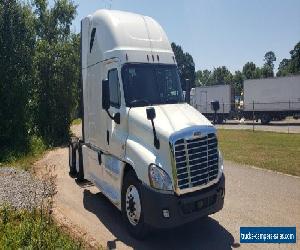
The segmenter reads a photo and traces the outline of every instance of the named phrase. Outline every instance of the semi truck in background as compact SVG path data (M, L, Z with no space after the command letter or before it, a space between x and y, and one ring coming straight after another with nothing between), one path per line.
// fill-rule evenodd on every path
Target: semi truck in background
M254 119L260 120L262 124L267 124L271 121L276 120L284 120L287 116L291 116L296 119L300 117L300 75L294 76L271 78L247 80L244 81L244 96L242 115L247 119L252 119L254 114Z
M150 228L168 228L178 226L215 213L222 209L225 195L225 181L222 156L219 150L215 127L200 113L184 101L175 57L165 32L157 22L149 17L126 12L107 10L99 10L83 19L81 25L81 62L83 114L82 138L73 138L69 147L70 176L76 176L78 181L87 180L95 184L108 199L120 210L130 233L137 238L143 238Z
M271 78L244 80L243 100L238 104L235 101L233 88L229 85L218 85L198 87L191 90L191 105L204 115L211 120L214 118L214 111L211 106L211 101L218 101L220 106L219 110L217 112L216 122L221 123L227 119L234 118L238 119L243 118L250 120L260 120L261 124L267 124L272 121L282 120L289 116L290 116L297 120L300 116L300 75L294 76Z
M227 119L232 117L235 109L234 98L234 90L231 85L215 85L211 86L204 86L196 87L191 90L191 105L197 109L201 113L209 119L215 121L220 124ZM216 113L216 114L211 105L211 101L219 101L219 108Z

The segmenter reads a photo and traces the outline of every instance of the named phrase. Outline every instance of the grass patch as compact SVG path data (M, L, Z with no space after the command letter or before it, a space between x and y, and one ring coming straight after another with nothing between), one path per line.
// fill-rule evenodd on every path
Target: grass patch
M62 231L59 227L55 225L51 218L44 214L40 210L28 211L20 211L7 207L0 207L0 249L82 249L81 243L73 240L69 235Z
M225 159L239 163L246 164L293 175L300 176L300 134L291 134L270 132L258 131L253 132L246 130L229 130L219 129L218 134L219 144L222 152Z
M38 136L34 136L30 138L29 144L27 149L19 150L4 150L0 152L0 167L3 166L12 166L20 168L27 170L32 166L34 162L40 158L45 152L48 148L41 138L37 137Z
M76 118L78 119L73 120L71 124L72 125L77 125L81 124L82 121L81 118Z

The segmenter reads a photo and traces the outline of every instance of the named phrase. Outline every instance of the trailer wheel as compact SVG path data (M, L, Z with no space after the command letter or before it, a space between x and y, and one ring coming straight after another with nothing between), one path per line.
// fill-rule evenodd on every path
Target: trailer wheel
M223 116L224 115L218 115L217 118L217 124L223 124L224 121Z
M75 178L77 175L78 174L76 168L76 151L78 147L78 142L77 138L74 137L70 139L69 146L69 169L70 167L69 175L73 178Z
M261 122L262 125L266 125L270 123L271 119L270 115L266 114L265 114L260 118Z
M140 187L140 183L135 174L133 170L131 170L125 175L122 190L122 204L121 202L122 210L122 216L129 231L132 236L137 239L144 239L147 235L149 231L148 225L145 224L144 219L144 215L143 211Z

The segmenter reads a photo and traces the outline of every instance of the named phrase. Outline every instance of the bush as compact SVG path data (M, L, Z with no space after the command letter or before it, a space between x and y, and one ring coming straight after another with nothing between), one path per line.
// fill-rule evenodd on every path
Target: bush
M79 99L78 85L80 81L80 64L79 47L80 41L79 36L71 32L71 26L76 14L76 5L70 0L57 0L50 8L47 0L31 1L12 0L8 1L0 1L0 121L0 161L10 161L29 152L31 140L35 136L41 137L46 145L51 146L65 144L69 138L69 125L78 113Z
M7 206L0 208L0 249L19 249L23 248L34 249L80 249L82 244L73 240L69 235L64 232L57 226L54 223L50 216L41 210L37 210L27 211L28 210L18 211L13 209Z
M14 148L16 149L9 148L5 148L5 149L0 151L0 166L3 165L10 165L22 168L26 170L30 168L33 163L49 148L45 143L42 138L35 135L32 135L28 140L28 145L27 145L22 148Z
M28 142L29 116L28 110L30 91L32 87L33 77L34 72L33 67L33 59L35 42L34 19L30 5L25 5L18 1L12 1L0 1L0 90L0 151L4 150L8 151L12 148L19 152L26 148Z

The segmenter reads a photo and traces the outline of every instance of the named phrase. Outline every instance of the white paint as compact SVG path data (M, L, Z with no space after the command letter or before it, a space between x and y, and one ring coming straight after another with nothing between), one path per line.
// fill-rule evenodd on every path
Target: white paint
M210 86L196 87L193 91L192 103L191 104L200 112L204 114L213 114L214 112L211 108L211 101L214 100L218 100L220 104L220 109L216 112L218 113L222 113L226 114L230 113L233 101L234 101L234 97L232 93L232 89L230 85L213 85L215 86Z
M211 123L193 107L185 103L181 104L155 105L156 114L155 125L161 148L157 149L153 146L153 135L151 122L146 118L146 107L142 107L129 109L125 104L121 72L122 66L126 63L146 63L175 64L174 55L167 37L160 25L150 17L119 11L100 10L82 20L82 68L84 111L84 141L89 147L83 145L83 161L85 178L91 181L120 209L123 174L126 163L130 164L134 169L139 179L149 186L148 167L152 162L161 167L172 177L172 168L169 141L171 135L187 128L200 127L212 127ZM120 124L115 123L102 108L102 81L108 78L108 71L117 68L120 88L121 103L120 108L110 107L109 112L113 115L118 112L122 118ZM93 45L90 52L91 36L94 27L96 31ZM98 153L103 152L101 159L101 164L99 164Z
M286 77L270 78L262 79L244 80L244 111L253 111L253 100L254 102L254 111L281 111L296 110L300 111L300 76L289 76L291 77Z

